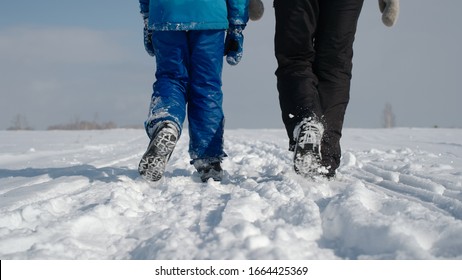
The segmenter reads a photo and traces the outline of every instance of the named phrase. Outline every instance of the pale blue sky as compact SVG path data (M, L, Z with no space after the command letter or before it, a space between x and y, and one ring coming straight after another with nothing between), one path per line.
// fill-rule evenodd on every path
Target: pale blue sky
M120 125L141 125L146 117L154 74L155 61L145 53L142 41L142 21L138 13L138 0L58 0L24 1L0 0L0 130L9 127L17 113L25 116L32 128L43 129L50 125L66 123L77 119L84 120L113 121ZM345 121L345 127L381 127L383 110L387 102L392 105L398 126L415 127L441 126L446 127L462 127L460 108L462 103L461 86L462 42L461 19L462 0L402 0L400 17L396 26L388 28L381 24L377 0L365 0L356 38L351 98ZM282 128L274 72L277 66L273 54L274 14L271 0L263 0L266 8L263 20L250 23L245 31L244 59L237 67L225 65L223 76L224 104L227 128Z

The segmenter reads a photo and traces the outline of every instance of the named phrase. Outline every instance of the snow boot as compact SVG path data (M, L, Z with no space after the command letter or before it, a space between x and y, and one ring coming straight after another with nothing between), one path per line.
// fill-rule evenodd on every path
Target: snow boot
M196 161L195 160L194 165L199 174L202 181L202 182L206 182L211 178L215 181L220 181L222 180L224 171L222 169L220 161L205 160L201 159Z
M321 165L321 142L324 129L322 124L312 118L308 118L303 120L294 128L294 138L296 141L294 152L294 169L296 173L306 177L312 177L317 175L321 175L320 171Z
M173 123L169 121L159 124L157 131L152 138L144 155L143 155L138 168L139 174L148 181L157 181L161 179L164 173L166 165L174 149L179 137L178 129L176 127Z

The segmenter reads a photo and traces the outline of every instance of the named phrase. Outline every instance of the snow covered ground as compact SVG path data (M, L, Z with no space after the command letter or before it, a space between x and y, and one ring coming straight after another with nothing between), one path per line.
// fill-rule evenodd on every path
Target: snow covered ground
M187 130L182 136L167 167L164 179L157 183L148 183L139 177L136 170L138 162L148 142L143 130L71 131L0 131L0 259L323 259L462 259L462 129L420 129L398 128L393 129L345 129L343 140L343 161L336 180L309 181L294 174L284 130L226 130L225 143L228 156L223 165L227 172L223 181L202 183L189 162Z

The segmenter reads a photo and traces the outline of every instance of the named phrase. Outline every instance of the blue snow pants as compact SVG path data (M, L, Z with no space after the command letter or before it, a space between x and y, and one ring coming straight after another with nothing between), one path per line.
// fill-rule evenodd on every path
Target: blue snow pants
M190 138L189 153L192 160L201 159L215 159L220 160L226 156L223 150L224 115L222 107L223 95L221 90L224 46L224 30L193 30L189 31L154 31L152 37L153 44L156 56L156 80L153 86L153 91L148 118L144 124L149 137L152 138L158 124L168 120L176 124L181 134L187 111Z

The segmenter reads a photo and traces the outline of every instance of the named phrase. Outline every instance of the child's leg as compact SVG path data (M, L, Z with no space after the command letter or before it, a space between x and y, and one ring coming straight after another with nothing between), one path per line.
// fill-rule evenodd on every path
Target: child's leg
M206 31L192 31L188 32L190 47L190 84L188 100L188 113L190 140L190 154L192 159L215 159L220 160L226 155L223 150L223 140L224 118L222 107L222 102L223 98L221 89L222 83L221 79L223 64L224 40L224 30L208 30Z
M145 123L146 130L150 138L154 136L153 134L159 124L165 121L172 121L177 127L180 133L185 118L186 100L189 79L187 66L189 59L189 53L187 37L187 33L179 31L159 31L153 33L153 43L156 54L156 62L157 66L156 73L156 81L153 86L153 91L148 118Z

